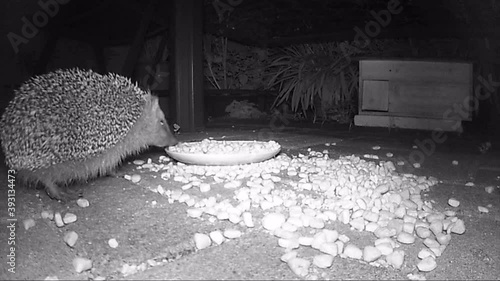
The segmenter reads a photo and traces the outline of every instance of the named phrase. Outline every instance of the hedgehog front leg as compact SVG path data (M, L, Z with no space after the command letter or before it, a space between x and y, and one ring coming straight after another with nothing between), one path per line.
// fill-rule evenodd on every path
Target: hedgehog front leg
M42 182L45 187L45 190L49 197L53 199L59 200L63 202L65 202L77 199L80 195L79 192L70 191L68 190L64 190L52 181L45 180Z
M43 181L44 189L49 197L53 199L59 200L63 200L64 194L64 193L59 186L57 186L54 182L48 181L44 180L46 181Z

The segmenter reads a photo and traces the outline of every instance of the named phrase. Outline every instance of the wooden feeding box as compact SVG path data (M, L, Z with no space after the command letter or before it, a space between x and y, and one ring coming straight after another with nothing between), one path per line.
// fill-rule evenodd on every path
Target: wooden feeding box
M359 126L382 127L392 127L412 129L453 131L462 133L462 121L469 121L473 118L470 106L473 90L473 64L468 62L409 60L393 59L360 59L359 64L359 113L355 117L355 125Z

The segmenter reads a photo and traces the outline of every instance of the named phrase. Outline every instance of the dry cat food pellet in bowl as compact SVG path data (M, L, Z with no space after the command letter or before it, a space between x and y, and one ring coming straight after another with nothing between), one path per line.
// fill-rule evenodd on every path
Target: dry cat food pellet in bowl
M198 165L236 165L260 162L271 158L278 154L282 147L276 141L237 141L205 139L197 142L184 142L170 147L166 149L166 154L180 162Z

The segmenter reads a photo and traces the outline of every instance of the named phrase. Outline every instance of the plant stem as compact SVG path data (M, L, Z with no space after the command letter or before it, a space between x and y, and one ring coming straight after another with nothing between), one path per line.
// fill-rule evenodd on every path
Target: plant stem
M211 63L207 63L208 67L212 77L212 79L209 79L209 80L213 86L220 90L221 89L219 84L218 83L214 73L211 66Z
M223 56L223 73L224 89L227 89L227 66L226 68L227 60L227 37L222 37L221 40L222 40Z

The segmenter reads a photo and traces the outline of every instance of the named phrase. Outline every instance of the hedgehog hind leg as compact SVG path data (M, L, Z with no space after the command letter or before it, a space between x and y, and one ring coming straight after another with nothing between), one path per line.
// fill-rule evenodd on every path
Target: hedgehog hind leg
M33 185L39 187L43 187L48 196L53 199L60 200L64 202L72 200L78 198L79 194L72 192L68 192L68 190L64 190L56 184L56 180L46 171L37 171L21 170L18 172L22 180L28 185Z
M40 173L40 171L33 171L22 169L18 171L19 178L23 181L26 187L32 187L38 189L43 188L49 197L53 199L59 199L63 197L63 193L59 186L51 179L46 177L44 173Z

